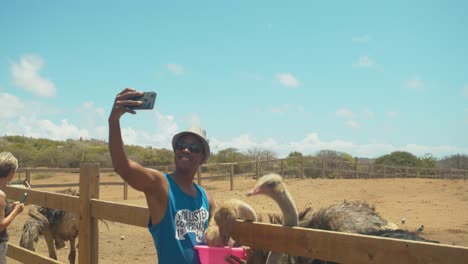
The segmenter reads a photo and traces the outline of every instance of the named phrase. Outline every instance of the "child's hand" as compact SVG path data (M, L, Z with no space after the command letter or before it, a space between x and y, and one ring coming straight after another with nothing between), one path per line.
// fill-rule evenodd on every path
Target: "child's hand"
M11 206L13 211L14 211L18 214L22 213L24 209L24 204L22 204L17 201L11 204Z
M14 210L16 206L20 204L20 202L18 201L16 201L10 204L10 205L12 209L13 210Z

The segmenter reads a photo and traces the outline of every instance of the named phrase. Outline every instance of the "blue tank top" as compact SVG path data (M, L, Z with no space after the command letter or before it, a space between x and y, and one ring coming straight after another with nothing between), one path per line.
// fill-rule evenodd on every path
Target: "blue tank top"
M167 173L165 173L169 186L169 196L165 214L160 223L153 226L150 219L148 225L149 230L153 238L157 252L159 264L171 264L175 263L179 264L188 263L186 264L199 263L198 253L194 248L195 245L204 243L204 232L208 225L209 213L210 208L207 196L203 188L193 183L198 193L195 198L190 196L183 192Z

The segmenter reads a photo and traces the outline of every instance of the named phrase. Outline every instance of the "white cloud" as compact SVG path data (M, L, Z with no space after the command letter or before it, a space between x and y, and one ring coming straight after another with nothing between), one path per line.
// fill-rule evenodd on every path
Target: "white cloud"
M281 106L275 106L270 108L270 112L278 114L285 114L285 113L290 111L292 107L288 104L285 104Z
M238 136L231 139L226 140L222 140L215 138L209 138L210 140L210 147L213 152L217 152L217 151L229 148L235 148L242 151L245 151L256 146L258 146L257 145L251 137L250 135L246 134L242 134Z
M300 113L305 113L306 111L304 106L300 105L298 105L297 107L296 105L296 110Z
M355 129L360 128L359 122L358 124L355 120L349 120L346 122L347 126L349 126L351 128Z
M271 107L270 110L270 112L277 114L284 114L286 110L287 109L285 109L281 107Z
M19 115L20 113L24 112L23 110L25 105L24 104L19 98L13 95L6 93L0 93L0 101L2 105L2 109L0 112L0 120L3 119L9 119Z
M277 153L279 157L285 157L293 151L298 151L306 155L315 155L319 150L328 149L348 153L353 156L362 157L375 158L398 150L407 151L417 156L427 153L431 153L436 157L441 157L455 153L467 153L468 149L464 149L459 147L442 145L440 146L424 146L413 144L409 144L401 146L397 146L382 142L374 142L363 144L357 144L352 142L339 139L328 141L321 140L318 133L309 133L301 140L293 142L280 142L272 138L268 138L263 140L257 140L246 134L244 134L229 140L225 140L213 139L210 144L214 152L232 147L237 149L242 152L246 152L249 149L257 147L265 148L273 151Z
M105 117L105 113L103 108L101 107L96 107L93 102L87 101L88 102L84 102L78 109L78 112L83 113L89 112L91 115L96 116L96 115L100 117L100 118L104 118Z
M464 97L468 97L468 85L465 85L462 89L462 94Z
M85 139L95 138L96 139L107 140L108 136L108 127L104 116L99 116L102 109L89 102L85 102L78 110L81 115L93 119L87 122L83 121L79 124L74 124L65 119L56 122L46 119L40 119L34 114L7 119L0 115L0 127L2 127L2 134L11 135L21 135L36 138L46 138L54 140L79 139L81 137ZM122 124L122 133L125 144L145 146L152 146L156 148L166 148L171 149L171 143L173 135L180 132L173 116L169 115L166 116L156 111L153 113L147 113L149 116L139 117L149 125L144 129L135 129L130 125L126 126ZM95 117L91 117L94 113Z
M353 117L353 112L350 110L346 108L341 108L337 110L335 114L337 115L335 116L342 117Z
M108 136L107 131L107 127L102 124L107 124L106 120L107 114L102 107L97 107L92 101L87 101L78 107L77 112L80 119L78 124L76 125L85 129L89 131L88 135L93 138L98 139L106 139Z
M165 115L159 112L160 111L155 111L155 118L154 123L156 124L155 129L148 141L148 145L159 146L164 146L167 148L172 149L171 141L172 143L172 138L175 134L180 132L186 129L193 124L187 126L182 128L180 128L175 120L174 116L170 115Z
M368 56L362 56L360 57L359 57L357 62L353 64L353 67L356 68L371 68L375 66L375 64L372 59Z
M39 72L43 67L44 62L40 56L36 55L23 55L21 58L19 63L13 63L11 66L11 71L14 84L19 87L40 96L47 97L53 97L56 93L56 89L55 84L51 81L42 77Z
M424 88L424 84L421 79L417 76L415 76L411 78L405 83L405 87L409 89L416 90L420 90Z
M369 118L373 118L374 116L374 112L372 110L368 109L363 109L363 112L364 116L368 117Z
M395 118L399 116L400 114L399 112L395 111L389 111L388 113L387 111L387 116L391 118Z
M295 88L299 86L299 80L294 76L290 73L280 73L276 76L280 83L285 86L289 88Z
M356 36L352 38L352 42L359 43L367 43L371 41L372 39L372 37L370 35L366 34L361 36Z
M468 124L468 108L465 108L465 124Z
M172 149L172 137L176 134L189 127L192 123L180 130L175 120L174 116L170 115L163 115L157 110L152 113L148 113L149 118L146 116L144 117L145 121L148 125L145 129L140 129L136 130L131 127L133 126L126 126L122 131L123 136L125 144L130 144L144 146L151 146L157 148L161 148Z
M184 73L184 69L182 65L178 64L167 64L167 69L172 73L178 75L180 75Z
M434 146L426 146L414 144L407 144L403 146L400 148L404 151L405 151L409 152L416 156L421 156L427 153L430 153L438 157L449 156L447 155L452 155L455 153L466 153L467 149L460 148L455 146L444 145Z
M89 131L85 129L81 129L74 125L69 123L67 119L64 119L59 122L59 124L54 124L52 121L44 119L37 119L33 116L23 116L18 119L18 124L15 126L10 126L9 129L8 134L13 134L22 135L35 138L46 138L56 140L76 139L81 137L86 138L90 137Z

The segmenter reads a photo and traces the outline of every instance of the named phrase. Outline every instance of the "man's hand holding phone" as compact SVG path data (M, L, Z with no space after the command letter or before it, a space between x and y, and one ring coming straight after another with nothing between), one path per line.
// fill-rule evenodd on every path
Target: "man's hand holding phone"
M141 105L137 105L127 106L130 108L136 110L150 110L154 108L155 101L157 96L156 92L143 92L143 95L141 96L134 97L127 99L133 101L137 101L141 102Z
M156 92L139 92L134 89L130 88L126 88L117 95L115 99L113 107L111 113L109 117L109 123L120 119L121 116L126 113L136 114L136 110L149 109L153 109L155 104L156 96Z

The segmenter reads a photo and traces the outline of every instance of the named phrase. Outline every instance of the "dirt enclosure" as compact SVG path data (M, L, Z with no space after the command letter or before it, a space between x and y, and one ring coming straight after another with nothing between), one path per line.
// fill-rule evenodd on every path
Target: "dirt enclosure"
M445 244L458 245L468 247L468 180L412 179L398 179L286 179L286 183L299 209L310 206L317 210L322 207L341 202L345 200L350 201L362 200L375 205L377 210L382 216L395 223L401 228L414 231L423 223L425 228L421 235L426 238L439 241ZM155 251L152 240L147 229L118 223L108 222L107 226L103 223L99 223L99 263L107 264L120 263L157 263ZM239 198L249 203L259 212L279 212L279 208L268 197L245 197L245 192L254 186L255 180L248 178L235 179L233 192L229 190L230 184L228 179L215 181L203 180L202 184L210 193L217 202L231 198ZM129 187L128 200L123 201L123 186L100 186L100 199L136 205L145 206L144 196ZM27 216L28 206L24 213L18 217L9 229L11 243L18 244L24 222ZM37 252L43 255L48 255L44 239L38 242ZM59 261L67 263L68 248L58 250ZM406 218L406 224L401 224L401 218ZM9 258L8 263L19 263Z

